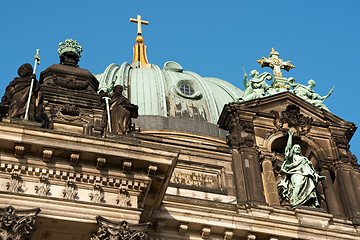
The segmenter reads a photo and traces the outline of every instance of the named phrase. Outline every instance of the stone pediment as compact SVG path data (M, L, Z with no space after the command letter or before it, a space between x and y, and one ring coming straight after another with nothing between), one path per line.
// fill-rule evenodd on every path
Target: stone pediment
M235 102L225 105L218 122L221 128L228 130L230 126L229 123L232 114L238 111L243 112L242 116L246 112L254 117L257 116L262 116L277 119L276 113L281 119L282 113L287 111L289 105L297 106L302 117L311 119L312 124L324 126L325 127L330 126L343 129L347 132L347 137L349 141L357 128L354 123L346 121L332 113L314 106L306 101L289 92L283 92L278 94L239 103L235 103Z

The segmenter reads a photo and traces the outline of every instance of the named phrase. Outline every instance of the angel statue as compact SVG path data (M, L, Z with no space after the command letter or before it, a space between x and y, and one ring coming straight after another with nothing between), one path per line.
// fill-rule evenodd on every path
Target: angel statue
M247 80L247 75L245 72L244 77L244 85L245 89L244 94L242 97L237 100L240 101L246 101L266 96L266 92L271 88L265 81L266 80L271 80L273 75L269 74L271 73L265 72L259 75L259 72L256 70L252 70L250 74L252 78L249 80Z

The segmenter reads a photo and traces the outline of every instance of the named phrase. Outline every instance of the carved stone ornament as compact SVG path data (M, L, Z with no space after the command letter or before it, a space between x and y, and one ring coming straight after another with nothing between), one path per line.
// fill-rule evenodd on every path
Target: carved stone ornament
M55 109L56 113L56 117L63 120L71 122L81 122L85 123L86 121L83 120L83 115L79 108L74 105L64 104L66 105L60 106L59 106Z
M104 193L100 183L96 182L94 185L92 193L89 193L90 200L95 203L100 203L104 202Z
M306 117L302 114L300 114L300 109L298 106L294 105L288 105L285 111L282 111L280 116L279 112L275 111L272 110L271 112L274 116L275 117L274 121L274 125L277 129L277 131L281 131L285 133L289 130L283 127L286 123L288 128L289 128L293 127L297 129L297 131L300 135L304 135L308 133L310 131L312 124L313 119L309 117Z
M13 206L9 206L5 208L0 208L0 239L5 240L30 240L34 231L35 219L37 215L41 210L39 208L35 209L16 211Z
M116 199L118 205L122 207L131 207L131 200L130 195L125 186L121 186L119 189L119 193L117 198Z
M22 145L16 145L15 148L14 156L17 158L19 158L23 156L25 149L26 148Z
M11 177L9 182L6 183L7 190L14 193L18 193L21 192L22 184L21 175L21 171L19 169L17 170L14 169L11 173Z
M34 188L36 192L37 195L42 196L47 196L49 194L50 190L49 177L47 175L43 175L43 173L40 177L40 181L39 182Z
M53 154L53 150L45 150L47 149L43 150L43 161L46 162L50 162Z
M100 216L95 217L97 220L98 230L89 240L148 240L150 239L147 234L147 230L152 223L138 224L130 224L126 221L122 221L119 223L111 221Z
M75 183L75 179L69 179L67 182L65 189L63 191L63 197L70 200L75 200L77 196L78 193L77 188Z
M253 124L252 122L237 120L239 119L232 118L232 121L231 126L229 130L229 134L227 137L227 144L231 147L233 148L238 147L253 147L255 142L254 139L254 133Z

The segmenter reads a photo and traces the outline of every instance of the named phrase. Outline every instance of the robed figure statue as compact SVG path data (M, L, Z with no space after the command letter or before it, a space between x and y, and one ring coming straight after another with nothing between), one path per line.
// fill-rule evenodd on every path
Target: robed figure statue
M310 160L301 154L301 148L299 144L292 144L293 130L288 130L289 135L286 148L285 149L285 159L282 165L281 170L285 175L283 181L278 185L284 188L283 195L288 198L293 208L299 205L302 205L310 207L320 207L316 191L316 187L319 181L326 178L317 174Z
M237 101L246 101L264 97L265 95L266 97L266 93L271 87L264 81L267 80L271 80L273 76L269 73L265 72L259 75L259 72L255 70L252 70L250 74L252 78L249 80L247 80L247 75L245 72L244 77L244 84L245 90L243 96Z
M105 124L111 122L111 128L108 127L108 129L111 129L111 133L116 134L122 135L126 135L130 134L131 128L131 118L138 118L138 106L130 103L128 99L122 95L123 90L123 86L117 84L113 89L113 93L110 97L109 105L110 117L110 121L108 121L107 116L109 116L104 114L103 123Z
M37 121L41 121L43 116L43 96L40 85L36 79L35 75L33 74L33 70L32 66L28 62L19 67L18 72L19 77L17 77L7 86L6 91L3 97L0 105L2 116L6 116L9 118L13 118L24 119L25 114L29 95L32 78L34 81L30 102L28 114L28 120Z

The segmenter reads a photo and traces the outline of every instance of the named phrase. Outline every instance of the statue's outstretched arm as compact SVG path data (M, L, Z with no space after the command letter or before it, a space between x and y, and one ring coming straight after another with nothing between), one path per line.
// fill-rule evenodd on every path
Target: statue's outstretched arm
M285 156L286 158L289 157L291 148L292 148L292 139L294 132L290 129L288 132L289 135L288 138L287 144L285 150Z
M329 92L326 96L323 96L323 97L318 94L315 94L316 98L315 96L315 99L324 100L328 98L332 93L335 87L335 85Z

